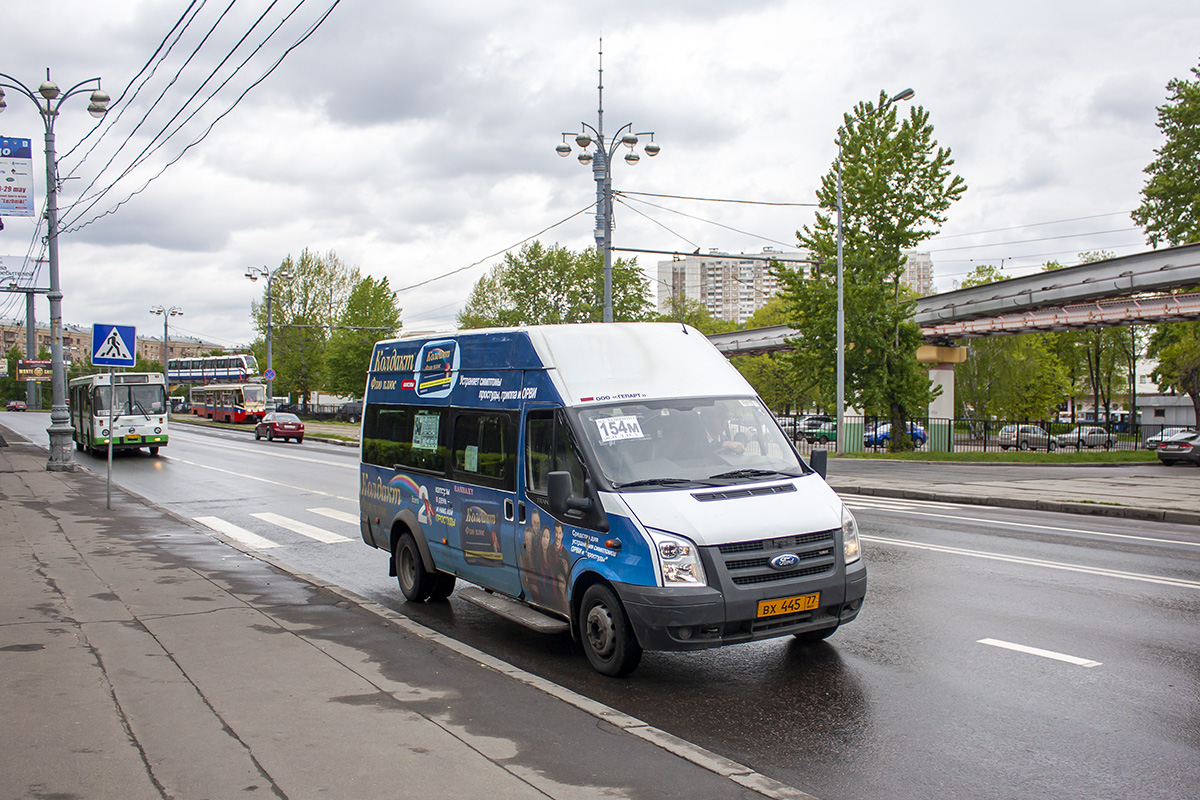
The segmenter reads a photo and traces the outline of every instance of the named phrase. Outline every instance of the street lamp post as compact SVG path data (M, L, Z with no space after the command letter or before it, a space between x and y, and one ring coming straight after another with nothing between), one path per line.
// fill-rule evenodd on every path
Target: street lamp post
M52 371L52 396L51 425L47 430L49 437L49 459L46 469L50 471L74 471L75 464L71 451L72 430L67 409L63 363L61 304L62 294L59 278L58 255L57 183L54 124L62 103L69 97L86 91L94 85L87 110L93 117L102 118L106 112L111 97L100 89L100 78L93 78L79 83L64 92L50 80L50 72L47 68L47 79L34 92L9 75L0 73L0 113L6 108L3 88L10 88L27 96L38 108L43 120L45 135L47 240L49 264L49 289Z
M837 173L837 241L836 245L837 275L836 361L836 431L837 453L845 453L846 432L844 423L845 409L845 339L843 257L843 191L842 172L843 150L842 132L837 139L838 150ZM915 94L912 88L908 88L891 97L867 116L879 113L894 103L912 98ZM854 118L859 121L865 118Z
M632 123L624 124L610 140L605 140L603 122L603 73L602 50L600 55L598 123L595 128L582 121L580 133L562 133L563 141L555 149L564 158L573 151L566 137L571 136L582 150L576 158L585 166L591 163L596 184L596 225L594 234L597 249L602 255L604 271L604 305L603 322L613 322L612 297L611 233L612 227L612 195L611 164L619 148L624 145L630 150L623 158L632 165L638 163L640 157L634 150L641 136L650 136L650 141L644 147L644 153L653 158L662 150L653 140L654 132L632 132ZM588 150L594 144L594 150Z
M268 374L273 373L272 350L272 283L275 278L286 279L292 277L282 266L272 270L265 267L248 266L244 276L254 282L261 276L267 279L266 296L267 326L266 336L267 368ZM274 408L273 377L267 377L267 403L270 408Z
M168 361L169 359L169 334L168 325L170 317L184 314L182 308L174 306L168 308L161 305L156 305L149 309L150 313L164 316L163 371L164 383L169 393Z

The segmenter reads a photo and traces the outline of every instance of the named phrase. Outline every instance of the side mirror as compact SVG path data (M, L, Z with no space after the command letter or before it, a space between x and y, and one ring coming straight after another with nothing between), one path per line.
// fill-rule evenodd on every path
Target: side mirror
M586 513L591 511L593 506L592 500L587 497L580 497L573 495L572 475L567 471L553 471L548 474L548 500L551 512L557 516L561 516L569 511L580 511Z
M827 470L828 452L824 449L814 449L811 453L809 461L811 467L824 479L827 477Z

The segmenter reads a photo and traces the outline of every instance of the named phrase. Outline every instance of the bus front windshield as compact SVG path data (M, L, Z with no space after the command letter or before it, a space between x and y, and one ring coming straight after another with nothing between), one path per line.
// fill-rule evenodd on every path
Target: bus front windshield
M137 385L119 385L115 387L115 401L112 412L114 416L133 414L151 415L164 413L165 391L163 386L158 384L141 384ZM107 386L96 387L94 407L97 416L107 416L109 412L109 400L112 395L112 389Z
M781 430L757 397L709 398L629 402L581 409L578 413L579 424L604 474L614 488L740 482L802 475L807 471Z

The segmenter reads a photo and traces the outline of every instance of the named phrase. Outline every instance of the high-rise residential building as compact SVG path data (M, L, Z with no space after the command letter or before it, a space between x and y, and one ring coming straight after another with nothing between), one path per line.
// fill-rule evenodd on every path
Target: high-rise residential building
M657 306L660 313L668 309L671 296L699 302L713 317L742 324L778 292L779 285L770 268L772 257L789 260L784 265L794 268L803 266L792 261L809 258L803 251L766 248L760 254L731 254L714 249L703 255L696 254L658 262Z
M933 266L929 252L909 251L903 251L907 261L905 270L900 281L922 297L934 293Z

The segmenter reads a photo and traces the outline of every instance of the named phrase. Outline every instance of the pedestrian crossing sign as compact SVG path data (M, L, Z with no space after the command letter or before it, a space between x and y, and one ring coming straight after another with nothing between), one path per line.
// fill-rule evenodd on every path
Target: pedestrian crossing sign
M136 362L136 330L134 326L123 326L103 324L94 324L92 335L92 364L97 366L132 367Z

